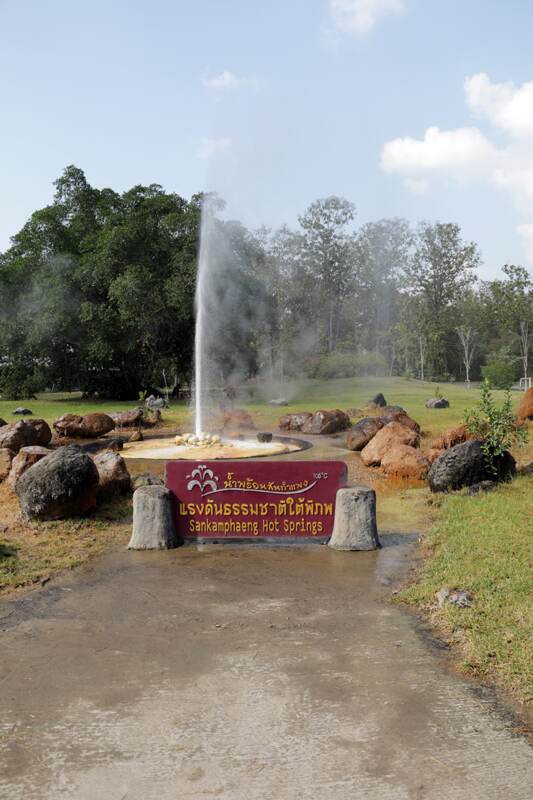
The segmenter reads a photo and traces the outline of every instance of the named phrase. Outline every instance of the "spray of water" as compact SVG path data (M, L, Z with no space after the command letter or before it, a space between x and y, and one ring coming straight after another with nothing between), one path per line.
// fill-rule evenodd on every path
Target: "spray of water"
M205 349L206 327L207 281L208 277L209 255L212 221L212 216L208 204L204 203L202 211L200 241L200 246L195 299L196 313L194 359L194 421L195 433L198 437L204 429L204 416L206 365L206 354Z

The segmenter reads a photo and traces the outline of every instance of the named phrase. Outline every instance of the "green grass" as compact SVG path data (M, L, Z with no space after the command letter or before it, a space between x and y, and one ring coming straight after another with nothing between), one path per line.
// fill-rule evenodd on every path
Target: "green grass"
M357 408L364 409L371 397L379 391L383 392L389 404L400 405L421 424L423 430L431 436L438 435L443 429L462 423L464 410L480 400L478 388L467 389L461 384L440 385L441 393L449 399L451 406L447 409L425 409L425 401L435 394L436 384L399 378L368 378L337 379L328 381L309 380L301 384L287 407L273 407L264 402L257 401L237 403L253 412L258 425L272 427L284 413L301 410L315 410L319 408ZM75 395L39 395L37 400L0 401L0 416L9 422L18 419L10 413L18 405L25 405L33 411L34 416L41 417L51 422L63 413L85 414L96 411L116 411L135 407L140 401L86 401ZM172 403L171 408L163 412L165 423L172 427L191 426L191 410L185 403ZM522 394L517 392L513 394L514 405L518 405ZM503 400L504 392L494 392L497 401Z
M462 494L456 494L445 498L440 511L440 519L426 539L429 555L416 582L398 596L405 602L429 611L432 622L452 641L459 644L462 652L462 667L465 672L483 679L492 679L509 689L522 701L533 700L533 478L524 476L492 493L472 497ZM440 610L434 607L436 592L443 587L469 589L474 597L473 606L462 609L446 603Z

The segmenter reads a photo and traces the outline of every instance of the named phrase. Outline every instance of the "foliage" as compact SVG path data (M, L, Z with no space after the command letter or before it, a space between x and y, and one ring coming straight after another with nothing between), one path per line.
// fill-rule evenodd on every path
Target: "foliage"
M514 367L509 361L509 357L504 358L497 356L486 365L482 367L482 373L484 380L488 383L490 387L500 389L510 389L516 378L516 372Z
M323 379L343 378L366 375L376 375L385 374L387 364L384 356L375 351L370 352L352 353L334 352L308 361L306 367L306 374L310 377L325 380Z
M495 461L515 444L525 443L527 439L527 432L523 427L519 426L512 408L511 396L508 390L503 403L499 408L496 404L488 383L484 382L481 387L481 396L478 404L465 412L465 422L470 432L476 436L482 439L482 450L487 464L493 473L497 473Z

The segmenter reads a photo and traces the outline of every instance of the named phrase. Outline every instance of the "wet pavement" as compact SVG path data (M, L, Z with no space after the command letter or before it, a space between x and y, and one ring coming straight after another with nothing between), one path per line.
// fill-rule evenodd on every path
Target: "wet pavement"
M187 548L161 553L116 551L21 598L0 604L1 655L0 682L0 797L8 799L147 800L218 798L225 800L497 800L530 800L533 787L531 750L490 703L443 666L441 653L419 635L414 618L389 603L391 587L410 563L413 536L383 535L383 550L373 553L337 553L323 546L267 549L259 546Z

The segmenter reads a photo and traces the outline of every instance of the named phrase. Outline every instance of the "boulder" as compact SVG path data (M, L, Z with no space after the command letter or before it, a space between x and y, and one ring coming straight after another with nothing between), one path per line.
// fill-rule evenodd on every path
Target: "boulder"
M223 428L230 428L234 430L247 429L251 429L255 428L253 419L250 413L243 409L233 409L225 412L223 416Z
M158 409L153 409L148 411L148 413L143 416L142 425L146 428L153 428L158 426L161 424L162 418L161 411Z
M331 410L320 410L315 412L312 416L306 420L301 429L304 434L326 435L335 433L348 429L351 424L348 415L344 412L338 409Z
M102 413L93 413L83 416L68 413L63 415L56 420L53 424L55 430L60 437L75 438L98 438L113 430L115 426L115 422L109 415Z
M432 441L430 447L435 450L445 450L472 439L475 438L464 425L462 425L457 427L451 428L445 431L438 437Z
M77 438L82 438L81 427L84 418L79 415L68 413L61 416L53 422L53 427L59 437Z
M267 443L271 442L273 438L273 434L270 432L259 432L257 435L257 440L261 443Z
M311 412L304 411L300 412L288 414L281 418L278 423L279 429L283 431L301 431L304 425L312 416Z
M376 519L376 496L375 491L366 487L354 487L337 490L333 533L328 543L329 548L343 551L374 550L380 547Z
M381 393L377 393L370 401L370 405L373 405L379 407L386 407L387 405L386 400L383 394Z
M387 424L391 422L398 422L406 427L410 428L418 434L420 433L420 425L408 415L406 411L401 406L388 406L383 409L380 415L382 420Z
M8 476L10 472L15 453L11 450L7 448L2 447L0 450L0 481L5 480Z
M426 478L430 465L424 453L414 447L402 444L394 445L386 452L381 461L381 466L387 475L404 478L411 478L421 480Z
M110 450L98 453L94 458L94 463L98 471L99 476L98 499L99 501L108 499L114 495L127 493L131 491L131 479L124 460L117 452Z
M95 507L99 480L98 470L91 458L75 446L66 446L53 451L29 468L17 481L15 490L18 497L22 514L25 518L54 519L81 515Z
M164 482L160 477L152 473L147 472L137 475L132 481L132 486L133 492L140 488L144 486L150 486L154 485L163 486Z
M143 441L144 437L140 429L138 429L129 437L128 442L134 442Z
M518 407L517 411L517 415L518 421L522 423L528 420L533 420L533 386L525 392L523 397Z
M366 417L353 426L348 433L346 439L346 447L351 450L356 451L362 450L385 424L384 420L379 417Z
M8 483L14 491L17 481L24 472L40 460L52 452L50 449L40 446L30 446L21 448L16 456L14 457L8 479Z
M165 486L150 485L143 486L136 490L133 496L133 532L127 549L145 550L150 549L168 549L178 546L179 542L175 526L173 508L173 495Z
M17 407L16 409L12 411L12 414L21 416L32 415L33 412L29 409L24 407Z
M168 401L163 397L157 397L152 394L146 398L145 403L146 408L150 410L161 410L169 407Z
M447 408L451 405L447 399L440 397L442 398L436 397L438 398L431 398L426 401L425 406L430 409L436 409Z
M83 417L82 426L82 434L83 438L98 438L108 433L114 429L115 425L114 420L108 415L104 413L91 413Z
M30 420L22 420L18 422L5 425L0 428L0 448L5 447L17 453L22 447L31 446L45 446L50 443L52 436L51 430L47 423L41 419L34 419Z
M142 423L144 413L144 409L142 407L138 407L132 410L112 413L108 415L113 419L116 428L138 428Z
M389 449L398 444L408 445L413 447L417 446L419 442L419 438L417 433L411 429L397 422L391 422L379 430L369 443L365 446L361 452L361 457L365 465L370 466L379 466L382 459Z
M442 454L442 450L431 448L422 450L423 455L429 463L430 465Z
M444 492L478 484L484 481L502 481L511 478L516 472L516 463L509 451L494 459L496 472L492 472L488 466L482 448L482 442L478 440L470 440L443 451L439 457L433 463L428 474L428 479L430 487L433 492Z

